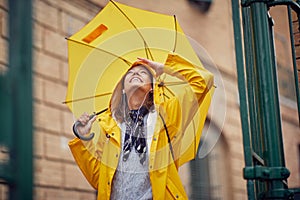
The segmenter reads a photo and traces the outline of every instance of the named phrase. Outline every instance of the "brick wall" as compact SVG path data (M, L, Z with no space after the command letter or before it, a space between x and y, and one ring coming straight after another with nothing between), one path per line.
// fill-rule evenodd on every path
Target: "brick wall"
M294 12L292 12L293 26L293 30L294 40L296 48L295 47L296 53L297 61L298 77L300 77L300 31L299 22L300 22L296 13ZM299 80L299 85L300 83L300 78Z
M76 3L79 1L52 1L33 0L34 20L34 63L33 67L34 75L34 111L35 165L34 175L35 193L35 199L41 199L45 200L56 199L95 199L95 193L84 178L74 162L67 145L68 140L72 138L71 129L73 118L66 106L61 103L64 100L66 92L68 71L67 62L67 48L65 38L72 34L81 27L94 16L100 8L95 7L87 2L85 8Z
M7 50L8 40L7 42L8 37L7 22L6 22L8 17L7 12L7 4L6 0L1 0L0 3L0 53L0 73L4 73L7 69L7 60L8 56L7 54Z
M95 199L95 192L90 186L84 178L75 163L67 145L68 141L73 138L71 131L73 120L73 116L62 102L65 98L66 92L68 74L67 53L67 43L65 38L73 34L91 19L100 9L100 7L88 2L78 1L42 0L33 0L34 20L34 64L33 68L34 74L34 111L35 165L34 177L35 191L35 199L51 200L56 199Z

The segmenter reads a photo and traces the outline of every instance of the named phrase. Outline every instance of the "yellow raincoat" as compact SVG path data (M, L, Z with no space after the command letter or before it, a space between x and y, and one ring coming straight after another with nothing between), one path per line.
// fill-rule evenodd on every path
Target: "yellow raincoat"
M190 85L190 89L185 90L178 96L167 100L166 102L156 105L157 117L149 153L149 166L148 166L153 196L153 200L176 199L188 199L178 173L178 168L179 164L173 161L163 120L165 121L169 136L173 143L181 139L184 132L185 128L189 123L203 99L213 85L213 75L202 67L197 69L189 62L175 54L169 54L165 63L164 72L171 75L187 81ZM117 123L112 116L109 108L107 111L99 116L99 121L101 129L101 133L94 137L94 141L85 142L75 138L69 142L69 146L76 161L79 167L91 186L98 190L98 200L103 199L110 199L113 177L118 165L119 157L121 149L121 131ZM175 144L173 150L175 154L178 149ZM196 95L197 102L194 101Z

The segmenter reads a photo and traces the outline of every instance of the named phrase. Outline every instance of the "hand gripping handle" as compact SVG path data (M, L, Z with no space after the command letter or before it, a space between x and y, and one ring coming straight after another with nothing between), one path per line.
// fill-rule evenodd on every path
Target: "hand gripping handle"
M80 121L76 121L73 125L73 132L76 137L80 139L85 141L89 141L89 140L93 139L93 138L95 134L93 133L91 133L87 136L82 136L82 135L78 133L77 127L79 126L83 126L83 125ZM90 120L97 114L92 114L91 116L90 114L89 120Z

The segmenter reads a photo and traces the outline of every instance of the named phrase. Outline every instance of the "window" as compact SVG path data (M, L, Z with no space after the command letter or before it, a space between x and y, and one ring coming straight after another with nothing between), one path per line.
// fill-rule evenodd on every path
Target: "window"
M196 6L197 6L198 9L202 12L207 12L209 9L212 3L212 0L189 0L189 2L190 2Z
M194 200L221 200L232 199L231 192L230 193L231 187L229 175L230 173L230 164L227 158L226 152L228 152L226 144L223 137L220 134L220 130L215 126L210 123L206 122L203 133L201 142L198 151L197 158L189 163L190 179L189 181L188 192L189 199ZM210 128L207 128L209 124Z

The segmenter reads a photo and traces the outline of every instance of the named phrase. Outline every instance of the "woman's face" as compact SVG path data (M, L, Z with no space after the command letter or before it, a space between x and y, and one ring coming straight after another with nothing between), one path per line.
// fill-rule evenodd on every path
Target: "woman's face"
M150 73L144 66L140 65L135 67L134 67L127 72L124 79L124 89L126 94L130 93L128 92L133 92L133 93L138 90L140 91L144 91L145 93L149 92L152 88L151 84L152 82Z

